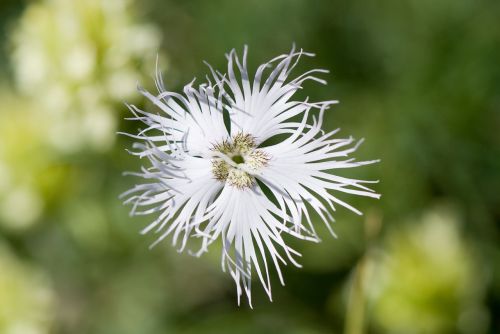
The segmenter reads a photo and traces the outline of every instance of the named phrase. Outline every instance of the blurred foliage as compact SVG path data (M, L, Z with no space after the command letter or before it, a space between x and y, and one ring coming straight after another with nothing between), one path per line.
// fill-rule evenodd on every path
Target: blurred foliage
M5 0L0 3L0 76L0 268L0 333L46 333L308 333L343 332L348 305L367 305L363 328L372 333L500 333L500 135L500 22L500 2L493 0L412 0L408 1L370 0L355 3L345 0L201 1L55 0L23 1ZM330 69L327 86L307 85L303 91L313 99L339 99L342 103L327 114L326 128L343 127L341 134L367 138L357 155L361 159L382 158L381 164L343 174L382 181L375 187L383 196L380 201L344 198L362 210L380 212L383 224L379 239L366 241L363 218L341 210L336 213L336 240L321 226L317 227L324 242L315 245L289 240L302 254L303 269L285 268L286 288L274 282L274 303L269 303L261 291L254 289L254 311L237 305L232 281L220 271L217 248L199 260L172 250L167 242L150 251L147 247L154 237L140 237L138 232L148 220L131 219L116 197L135 181L121 176L122 171L137 169L136 161L125 154L132 140L114 135L116 130L134 132L139 125L121 120L127 114L122 102L144 103L135 91L136 81L151 89L157 53L168 89L178 90L195 76L203 79L207 71L202 59L223 70L225 66L224 52L249 44L249 62L252 67L290 49L293 42L318 56L301 64L299 68L322 67ZM368 266L359 303L349 303L356 271L362 263Z
M383 333L454 333L458 331L465 333L485 333L489 320L488 315L482 304L489 270L484 267L483 261L469 244L462 240L460 222L455 210L450 207L438 207L426 213L420 221L408 224L388 234L381 250L371 265L374 271L370 280L369 288L371 296L374 320Z
M159 49L159 34L153 25L134 23L130 1L118 0L77 0L73 1L55 0L48 0L44 2L29 4L12 33L12 51L13 69L19 90L28 96L36 99L40 108L50 120L50 130L46 135L56 148L66 151L75 151L87 146L94 150L105 151L110 148L114 141L117 119L115 110L117 105L125 99L132 99L135 92L135 84L140 78L143 68L153 69L154 60Z
M3 243L0 243L0 266L2 269L2 274L0 277L0 290L2 293L0 301L0 332L7 334L15 334L19 333L30 334L47 333L51 326L53 320L54 300L54 295L45 273L36 268L32 265L28 265L11 253Z

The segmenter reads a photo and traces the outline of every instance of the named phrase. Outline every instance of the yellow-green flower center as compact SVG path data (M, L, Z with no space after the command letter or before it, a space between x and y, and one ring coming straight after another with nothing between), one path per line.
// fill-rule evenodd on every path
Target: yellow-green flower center
M212 171L216 179L222 182L226 182L230 185L240 188L250 187L255 183L255 179L254 175L259 172L262 167L266 166L269 160L269 156L262 150L257 148L254 137L248 134L239 133L229 139L215 145L212 149L213 153L212 166Z
M236 155L232 157L232 161L236 163L237 164L241 164L245 162L244 158L240 155Z

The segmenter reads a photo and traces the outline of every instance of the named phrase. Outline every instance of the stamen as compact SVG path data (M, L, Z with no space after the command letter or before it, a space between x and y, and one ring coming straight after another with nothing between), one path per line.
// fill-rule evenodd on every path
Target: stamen
M254 137L248 134L238 133L230 139L225 140L220 143L215 144L212 149L213 153L212 160L212 171L216 179L222 182L228 182L228 184L241 189L255 185L255 179L253 175L268 164L269 158L268 154L262 150L256 148L256 142Z
M243 171L238 169L232 168L229 172L227 179L227 182L231 185L233 185L241 189L247 187L251 187L254 183L254 179L247 173Z

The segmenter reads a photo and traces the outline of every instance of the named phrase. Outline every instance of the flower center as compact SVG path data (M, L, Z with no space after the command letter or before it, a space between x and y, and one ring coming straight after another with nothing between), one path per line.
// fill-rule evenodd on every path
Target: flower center
M232 157L232 161L236 163L237 164L241 164L245 162L244 158L240 155L236 155Z
M258 173L261 168L267 165L269 157L263 150L257 149L254 137L248 134L239 133L229 139L217 144L213 146L212 171L216 179L222 182L226 182L230 185L240 188L250 187L255 183L255 179L254 175Z

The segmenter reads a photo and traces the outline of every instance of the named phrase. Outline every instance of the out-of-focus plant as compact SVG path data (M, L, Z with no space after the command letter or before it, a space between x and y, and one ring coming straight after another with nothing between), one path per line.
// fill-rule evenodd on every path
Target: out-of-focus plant
M5 90L0 95L4 109L0 114L0 172L0 226L12 231L24 231L39 219L43 212L44 208L52 203L63 193L61 188L68 171L63 165L55 163L50 149L44 142L44 129L48 124L40 114L30 112L34 106L30 103Z
M110 148L114 140L117 120L113 114L117 104L126 99L130 102L138 80L145 69L141 64L154 64L154 60L147 58L156 56L159 46L159 34L154 26L135 22L130 0L78 0L74 1L56 0L46 0L30 4L23 14L12 35L12 60L15 77L20 91L36 100L38 109L48 118L50 128L47 134L49 141L58 149L65 152L74 152L83 148L99 151L104 151ZM147 71L152 74L152 68Z
M53 291L46 275L40 270L22 262L9 251L5 245L0 242L0 266L1 270L0 281L0 332L7 334L40 334L49 333L54 317L54 300Z
M442 206L428 212L421 220L392 231L385 241L383 251L379 258L372 264L375 268L368 284L373 320L383 333L484 333L488 326L488 315L482 304L486 285L486 274L480 265L472 247L461 235L458 215L450 208Z

